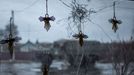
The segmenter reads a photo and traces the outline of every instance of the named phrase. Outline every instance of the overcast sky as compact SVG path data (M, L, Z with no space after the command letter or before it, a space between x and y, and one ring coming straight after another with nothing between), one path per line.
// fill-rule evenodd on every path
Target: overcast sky
M51 22L51 27L49 31L47 32L44 28L44 23L39 21L38 18L40 16L44 16L45 14L45 0L0 0L0 28L3 29L5 28L5 25L9 23L9 19L11 16L11 10L15 10L15 23L18 27L19 32L19 36L23 38L22 39L20 42L26 42L29 38L32 42L36 42L34 41L39 40L39 42L52 42L61 39L73 39L73 38L68 36L67 27L67 21L63 20L59 22L58 21L62 19L66 18L70 15L70 11L72 11L58 0L48 0L49 6L48 4L49 10L49 15L51 16L55 16L56 18L57 19L53 22ZM102 11L95 14L92 14L90 18L96 23L100 25L104 30L103 32L102 29L96 25L89 22L85 25L84 29L84 33L88 35L88 40L95 40L104 41L106 42L111 40L119 40L118 38L118 34L121 40L122 39L128 40L130 37L132 33L131 33L134 23L134 1L132 1L120 0L119 4L117 5L116 12L117 19L119 19L123 21L124 22L120 25L119 26L119 30L117 30L117 33L114 33L111 28L112 27L110 23L109 24L108 19L112 18L112 7L110 7ZM90 0L92 1L88 3L90 8L95 8L93 9L97 10L106 6L107 6L111 5L113 1L111 0ZM72 0L62 0L68 4ZM80 2L82 1L83 3L83 0L77 0ZM105 30L105 34L104 32Z

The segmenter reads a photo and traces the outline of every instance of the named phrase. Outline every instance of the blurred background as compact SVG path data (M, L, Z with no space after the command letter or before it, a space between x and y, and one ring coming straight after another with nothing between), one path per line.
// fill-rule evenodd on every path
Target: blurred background
M0 74L3 75L43 75L42 66L47 65L49 69L48 75L107 75L134 75L134 38L133 40L134 34L134 0L48 0L48 12L49 16L53 16L56 18L55 21L50 21L51 26L48 32L44 27L44 22L39 22L39 17L41 16L45 17L46 11L46 0L0 0L0 40L7 39L9 38L10 30L10 24L11 28L13 37L20 37L21 40L13 43L13 48L14 52L13 57L15 59L11 59L8 46L10 44L0 44ZM112 23L109 22L109 19L113 18L113 2L116 2L115 7L115 13L116 19L121 21L123 23L118 24L118 28L115 33L112 28ZM82 33L88 36L87 40L83 38L84 42L82 47L79 43L80 39L76 39L72 36L79 33L80 25L81 27ZM82 16L79 13L83 15L81 22L78 18ZM12 17L13 22L10 21Z

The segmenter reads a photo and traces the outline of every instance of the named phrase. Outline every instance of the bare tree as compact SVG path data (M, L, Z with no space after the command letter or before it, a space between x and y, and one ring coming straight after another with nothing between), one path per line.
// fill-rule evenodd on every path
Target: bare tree
M19 33L17 29L17 25L12 24L12 31L13 37L14 37L18 36L18 32ZM5 37L7 38L10 32L10 26L11 25L7 24L5 30Z
M134 27L133 25L132 33L131 40L134 40Z
M134 73L133 74L134 70L134 67L131 65L134 65L133 63L134 61L134 57L133 59L134 53L134 42L122 42L118 43L112 43L111 53L111 57L113 66L114 71L115 69L115 74L118 75L133 75Z

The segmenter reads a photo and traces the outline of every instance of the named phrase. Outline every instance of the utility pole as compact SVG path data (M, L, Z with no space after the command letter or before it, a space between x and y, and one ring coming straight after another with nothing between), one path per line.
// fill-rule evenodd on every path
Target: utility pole
M9 39L11 36L11 40L13 38L12 27L14 24L14 11L12 9L11 14L12 15L10 19L12 19L12 21L10 21L10 30ZM14 47L12 49L14 49L10 51L13 51L12 60L13 62L15 59L15 52ZM13 42L13 47L14 45L14 44Z

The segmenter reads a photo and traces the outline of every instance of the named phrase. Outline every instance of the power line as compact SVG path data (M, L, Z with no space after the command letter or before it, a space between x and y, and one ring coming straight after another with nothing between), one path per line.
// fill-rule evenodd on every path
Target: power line
M37 2L41 0L35 0L34 3L33 1L31 5L30 3L30 5L26 7L21 10L16 10L14 11L21 13L19 12L23 12L28 9L35 5L37 3L39 3Z
M30 3L32 4L28 4L30 5L20 10L13 10L18 13L19 13L23 12L28 9L30 8L40 1L41 0L36 0L33 2ZM9 12L11 10L7 10L3 9L5 10L0 10L0 12Z

